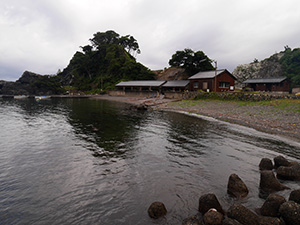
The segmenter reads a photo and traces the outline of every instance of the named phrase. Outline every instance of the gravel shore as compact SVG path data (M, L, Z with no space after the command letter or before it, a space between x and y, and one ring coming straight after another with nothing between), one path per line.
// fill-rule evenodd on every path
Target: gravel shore
M180 111L194 113L237 124L257 129L258 130L269 133L284 136L300 142L300 110L291 110L290 108L278 107L276 105L252 104L232 101L210 100L190 100L176 101L169 99L153 99L137 98L123 97L101 96L100 99L104 99L123 102L137 105L141 104L145 104L152 107L155 110L165 110Z

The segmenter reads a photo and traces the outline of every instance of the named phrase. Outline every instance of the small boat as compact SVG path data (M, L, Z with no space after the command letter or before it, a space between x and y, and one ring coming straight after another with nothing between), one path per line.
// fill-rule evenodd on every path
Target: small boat
M52 97L50 96L35 96L36 101L37 100L49 99Z
M28 98L28 96L22 95L17 95L19 96L14 96L14 99L23 99Z

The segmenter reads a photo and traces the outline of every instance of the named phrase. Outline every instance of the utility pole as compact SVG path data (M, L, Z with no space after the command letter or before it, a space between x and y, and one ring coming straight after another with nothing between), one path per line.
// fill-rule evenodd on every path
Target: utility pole
M217 61L216 60L212 60L215 64L215 92L217 92Z

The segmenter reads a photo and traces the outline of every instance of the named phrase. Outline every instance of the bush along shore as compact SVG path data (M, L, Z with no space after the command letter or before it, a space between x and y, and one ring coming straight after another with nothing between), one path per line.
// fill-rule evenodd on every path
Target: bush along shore
M300 225L300 189L291 191L288 199L286 199L275 192L290 188L280 183L279 179L300 182L300 164L297 162L292 162L281 156L277 156L272 160L264 157L259 164L260 174L260 182L259 187L260 193L260 197L265 199L265 201L261 207L255 210L249 209L239 203L232 204L226 212L219 202L215 194L211 193L203 195L199 198L199 203L198 214L183 220L181 225L268 225ZM227 193L237 200L246 197L251 190L248 190L247 186L237 174L232 174L229 178L227 188ZM163 202L153 202L148 209L148 214L151 218L156 219L163 217L167 214L167 209Z

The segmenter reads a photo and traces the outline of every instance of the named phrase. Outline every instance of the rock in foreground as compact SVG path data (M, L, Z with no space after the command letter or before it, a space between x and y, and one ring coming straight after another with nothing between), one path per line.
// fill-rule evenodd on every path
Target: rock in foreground
M166 215L167 211L166 207L165 206L162 202L153 202L150 206L148 210L148 213L150 217L156 219L165 215Z
M247 196L249 192L247 186L245 184L238 175L234 174L231 174L229 178L227 189L227 193L234 196L238 198L242 197L246 197Z

